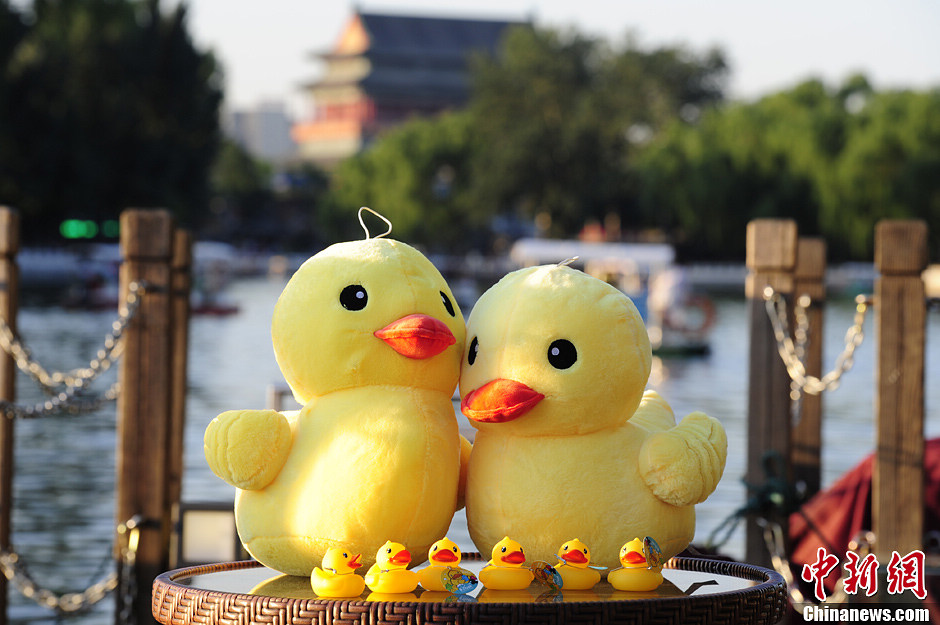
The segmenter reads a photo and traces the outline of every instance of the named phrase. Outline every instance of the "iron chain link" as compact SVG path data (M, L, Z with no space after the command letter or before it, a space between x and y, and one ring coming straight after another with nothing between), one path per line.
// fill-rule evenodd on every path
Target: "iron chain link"
M863 325L870 301L867 296L860 295L855 298L856 308L853 323L846 332L844 349L837 359L834 368L821 378L807 374L803 361L810 331L807 311L812 303L810 297L804 294L798 298L794 306L795 329L792 338L789 333L786 305L782 296L768 286L763 293L766 309L772 325L778 351L791 379L791 400L798 401L802 393L817 395L825 391L834 390L839 386L841 377L853 367L855 350L862 344L864 337Z
M15 551L1 550L0 555L0 571L20 592L25 597L31 599L40 606L65 614L74 614L88 609L106 597L118 587L118 576L115 571L80 593L73 592L60 594L39 585L28 572L23 564L19 555ZM139 532L137 519L134 518L118 526L118 532L123 538L121 563L125 578L133 577L133 568L135 563Z
M128 288L128 294L117 319L113 322L111 331L105 338L103 346L86 367L67 372L49 372L34 358L29 350L1 317L0 320L0 348L13 358L18 368L35 380L51 398L30 406L23 406L0 400L0 409L6 417L28 419L66 411L73 413L83 413L95 410L105 403L115 400L120 392L118 383L113 384L106 392L96 397L89 397L83 393L87 385L108 369L119 359L123 351L123 335L127 327L138 311L142 297L146 292L147 284L133 281Z

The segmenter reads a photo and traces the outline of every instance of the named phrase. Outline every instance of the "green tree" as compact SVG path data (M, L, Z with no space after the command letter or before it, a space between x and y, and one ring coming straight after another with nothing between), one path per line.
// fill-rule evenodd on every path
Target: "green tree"
M681 49L640 50L630 40L621 52L577 34L521 28L511 31L498 58L481 58L475 66L473 98L469 107L480 143L472 171L474 203L507 212L517 211L527 217L542 213L550 215L554 234L572 235L589 219L618 213L626 224L636 224L635 201L637 190L631 163L637 146L653 137L666 121L680 114L692 115L722 98L722 84L726 69L721 53L714 51L701 59Z
M113 218L127 206L162 206L170 208L187 224L205 207L208 197L208 173L218 142L218 109L221 99L220 74L212 55L195 49L186 28L186 5L180 4L164 15L157 0L34 0L28 27L0 68L0 80L7 95L0 103L0 117L7 121L0 129L0 187L5 201L23 210L25 236L35 235L67 216L94 219Z
M475 210L467 202L469 162L475 146L470 117L464 113L449 113L434 119L411 121L389 132L363 153L342 163L334 174L332 182L332 209L322 217L341 239L362 237L356 220L349 217L360 206L369 206L392 221L396 237L434 249L465 250L471 236L485 220L487 212Z

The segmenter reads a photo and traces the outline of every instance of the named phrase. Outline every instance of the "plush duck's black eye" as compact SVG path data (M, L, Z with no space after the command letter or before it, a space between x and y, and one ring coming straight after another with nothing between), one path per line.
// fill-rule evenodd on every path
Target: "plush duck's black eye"
M549 347L547 356L550 364L557 369L566 369L572 366L577 360L577 351L574 345L569 341L565 339L560 339L551 343Z
M471 342L468 352L468 364L472 366L476 359L479 348L478 341L476 337L474 337Z
M443 303L446 310L451 317L455 317L456 313L453 305L451 301L445 293L442 290L440 293Z
M339 298L342 306L347 310L356 311L362 310L366 305L368 301L368 295L365 289L361 285L354 284L346 286L341 292Z

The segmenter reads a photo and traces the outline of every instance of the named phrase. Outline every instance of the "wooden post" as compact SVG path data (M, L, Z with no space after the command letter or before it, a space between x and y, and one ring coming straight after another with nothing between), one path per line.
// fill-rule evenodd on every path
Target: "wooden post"
M117 615L129 609L139 623L149 622L151 588L154 577L168 568L170 525L170 511L167 505L167 458L171 408L170 264L173 241L172 219L168 211L131 209L121 214L121 242L124 258L121 268L121 285L122 301L126 300L131 282L146 282L146 290L137 313L124 334L124 351L119 372L121 391L118 400L116 521L122 523L140 514L139 543L136 554L136 565L131 572L122 571L122 575L131 575L133 580L122 579L122 583L136 590L131 607L119 591L116 603ZM117 544L121 546L123 538L119 536Z
M793 272L796 260L797 228L794 221L763 219L750 222L747 229L747 266L749 271L746 286L746 294L750 315L750 342L749 365L747 482L756 485L766 482L765 455L774 454L788 466L790 456L790 377L778 353L771 322L766 310L763 293L768 286L788 298L793 294ZM748 519L746 530L746 560L753 564L770 566L771 560L763 538L763 530L754 519ZM784 515L777 515L770 520L780 523L786 537L788 524ZM785 468L786 475L778 476L789 480L789 470Z
M824 309L825 299L826 243L822 238L800 237L797 243L796 265L794 277L794 297L798 298L805 294L811 298L811 307L806 311L809 329L803 360L806 373L817 378L822 377ZM803 393L801 397L799 416L791 431L791 459L794 481L804 484L806 497L810 497L818 492L821 486L821 432L822 394L814 395Z
M884 220L877 224L875 235L875 266L880 275L875 284L876 385L876 453L873 474L873 527L876 542L875 552L880 562L888 563L893 550L903 555L922 548L924 497L924 378L926 310L924 285L921 275L927 264L927 225L921 221Z
M7 207L0 207L0 315L11 329L15 331L19 288L19 274L16 257L19 247L19 217L17 212ZM13 419L0 415L0 549L10 550L10 543L12 508L12 485L14 462L14 434ZM4 353L0 353L0 399L11 402L15 401L15 376L16 366L12 357ZM0 575L0 625L5 625L7 621L7 609L8 589L6 577Z
M187 231L178 228L174 233L173 252L171 267L171 347L172 351L171 366L171 417L168 444L168 461L167 502L170 507L172 527L176 527L179 520L179 509L184 461L183 457L186 402L188 349L190 306L190 295L192 284L192 235ZM175 566L175 550L171 550L171 566Z

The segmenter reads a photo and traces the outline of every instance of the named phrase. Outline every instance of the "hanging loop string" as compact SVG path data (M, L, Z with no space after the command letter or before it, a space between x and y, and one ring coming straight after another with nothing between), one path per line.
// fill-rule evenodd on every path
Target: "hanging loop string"
M373 238L381 238L389 235L392 231L392 224L390 220L374 210L365 206L359 207L358 216L359 222L365 232L366 240ZM387 230L383 233L371 238L370 232L364 221L363 216L364 211L371 213L387 224Z

